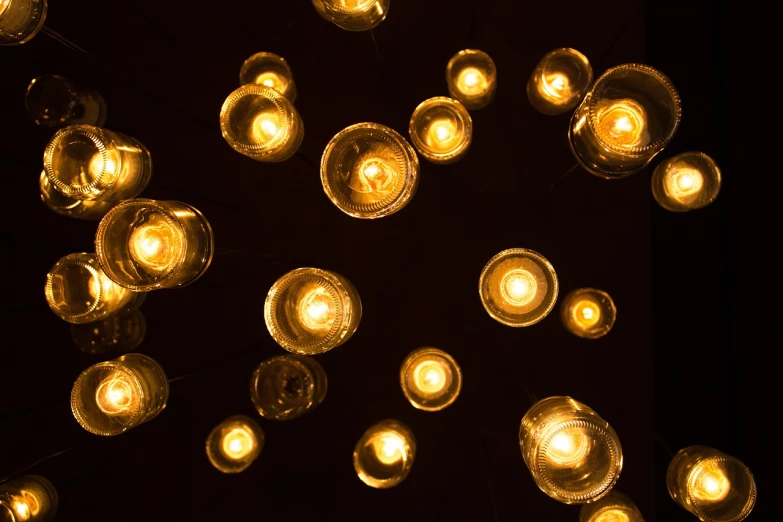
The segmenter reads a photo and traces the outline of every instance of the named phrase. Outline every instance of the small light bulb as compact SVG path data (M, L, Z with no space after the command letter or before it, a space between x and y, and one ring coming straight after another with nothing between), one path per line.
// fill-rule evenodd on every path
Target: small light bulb
M240 85L255 84L274 89L288 99L292 103L296 100L297 92L292 71L285 59L273 53L265 52L259 52L246 59L240 70Z
M652 177L651 183L653 195L658 203L667 210L681 212L702 208L710 204L717 198L721 184L721 172L714 160L705 154L698 152L686 152L673 157L666 160L656 167Z
M50 522L56 514L58 505L58 498L57 491L49 480L37 475L27 475L0 483L0 520L11 522Z
M433 163L444 164L455 162L467 152L472 140L472 121L466 108L459 101L445 97L435 97L424 101L415 110L410 120L409 131L413 145L422 156Z
M451 97L459 101L469 110L481 109L491 102L494 97L497 86L497 76L494 62L487 54L480 50L468 49L455 54L448 63L446 73L448 89Z
M423 347L410 352L403 361L400 371L400 382L404 395L415 408L427 411L439 411L450 405L457 399L462 387L462 373L459 366L452 356L440 349L429 347Z
M265 441L265 435L262 429L255 421L244 415L236 415L226 419L215 427L210 433L206 441L206 451L208 459L215 468L224 473L238 473L244 471L255 461L262 451Z
M331 21L340 28L351 31L366 31L378 26L386 18L391 0L319 0L313 2L324 18Z
M561 301L561 319L567 330L580 337L594 339L607 334L613 326L616 319L616 307L610 296L604 291L592 288L581 288L570 291Z
M634 503L627 497L614 489L596 502L584 504L580 510L579 522L644 522L644 518Z
M398 421L392 420L386 420L369 427L356 444L353 455L354 466L358 476L367 485L376 488L388 488L399 484L410 472L415 457L416 445L413 434L408 427Z

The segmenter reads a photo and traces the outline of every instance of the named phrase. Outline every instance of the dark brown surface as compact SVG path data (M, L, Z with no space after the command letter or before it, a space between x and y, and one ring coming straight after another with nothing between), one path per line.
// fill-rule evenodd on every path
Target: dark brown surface
M14 197L2 210L9 235L4 287L9 344L0 363L1 477L60 450L72 449L31 469L52 479L61 494L60 520L98 521L165 520L495 520L576 521L579 508L558 504L537 490L522 460L517 443L518 424L532 398L565 393L591 406L615 427L624 447L625 465L618 487L638 504L648 521L691 520L662 490L667 456L662 447L706 442L744 459L753 468L752 441L738 426L740 387L719 385L720 399L691 417L678 410L678 394L698 394L700 381L687 377L707 359L710 372L750 372L734 364L728 295L716 288L715 277L733 281L732 265L720 264L693 278L691 292L670 302L677 287L672 253L683 247L703 267L732 228L727 197L700 213L667 215L653 206L647 172L611 183L577 170L556 184L574 163L566 139L568 116L546 117L533 111L525 96L526 79L540 57L554 47L573 46L589 57L597 75L615 64L641 60L669 73L685 101L685 121L668 154L699 147L720 160L721 127L710 116L719 102L714 17L699 29L709 36L678 49L666 43L645 55L645 12L639 2L567 2L556 7L563 19L552 23L552 5L509 0L479 3L438 0L394 0L388 19L374 32L378 52L369 33L347 33L321 19L307 1L194 3L182 1L54 2L46 25L84 48L96 61L41 34L23 47L0 49L0 112L3 116L2 174ZM96 224L59 217L41 205L36 191L43 149L52 132L35 127L23 111L23 92L31 78L52 71L102 93L108 105L107 127L137 138L152 151L155 174L145 197L180 200L200 208L215 229L217 255L201 281L181 290L152 292L143 306L149 332L139 351L155 358L175 380L167 409L156 419L121 436L105 439L84 432L69 413L68 396L76 375L102 357L82 354L70 341L69 328L48 310L42 292L46 270L65 253L92 250ZM278 423L261 420L268 442L257 463L239 476L224 476L207 463L203 442L214 425L232 414L254 414L248 395L249 376L261 360L282 352L266 331L261 312L266 291L281 274L302 265L331 269L348 277L361 293L365 316L350 342L318 358L329 376L329 392L319 409L295 421ZM348 218L326 200L315 166L327 141L345 126L367 120L388 125L406 135L410 113L425 98L446 94L444 67L452 54L468 46L492 55L500 72L497 98L488 108L473 113L475 138L470 153L456 165L438 167L423 161L420 188L409 206L397 215L371 222ZM533 248L554 263L563 295L573 288L592 285L610 292L618 307L617 325L606 338L589 342L566 333L555 312L533 328L512 329L493 321L481 307L477 289L480 270L493 254L510 247ZM217 118L222 101L237 85L241 61L261 49L285 56L294 71L306 133L300 155L278 165L259 164L234 152L221 138ZM357 479L351 463L352 447L370 423L392 417L407 423L417 436L418 454L411 475L388 492L370 489ZM408 351L428 344L450 352L463 367L465 386L456 404L437 414L413 410L399 390L397 370ZM678 357L700 343L696 330L681 326L690 317L701 322L724 353ZM647 9L647 23L666 12ZM717 299L719 315L704 311ZM676 235L685 230L701 244Z

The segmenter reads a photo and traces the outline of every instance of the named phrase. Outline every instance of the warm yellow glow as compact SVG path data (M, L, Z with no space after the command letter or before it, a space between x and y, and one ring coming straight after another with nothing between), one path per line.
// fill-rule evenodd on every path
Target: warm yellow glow
M712 502L717 502L725 499L731 489L731 485L729 479L720 467L712 462L706 462L695 466L691 473L694 478L689 482L692 484L690 493L692 497L701 501Z
M597 302L590 299L583 299L576 302L572 307L572 317L576 326L580 327L583 329L588 329L598 324L601 319L601 309Z
M266 143L276 138L280 130L277 124L277 115L273 112L262 112L254 118L251 128L251 139L259 143Z
M29 520L31 515L31 511L29 505L23 501L17 500L13 502L13 509L16 515L20 521L24 521Z
M224 454L229 458L235 460L239 460L245 458L254 451L256 444L255 438L251 431L243 427L236 427L227 432L223 437L221 447Z
M625 513L620 510L616 509L610 509L599 514L592 522L631 522L630 517Z
M500 284L502 297L509 303L514 306L523 306L529 303L535 298L538 288L536 278L529 271L521 269L514 269L507 272L503 277Z
M396 172L392 169L382 160L372 158L365 161L358 166L358 186L354 189L365 193L382 193L389 190L396 176Z
M364 11L369 7L377 1L375 0L338 0L342 7L349 11L356 12Z
M261 85L272 88L279 92L281 92L285 89L286 83L282 77L276 73L271 71L267 71L259 74L255 79L255 83Z
M397 463L405 458L405 440L396 433L391 431L386 431L378 434L372 442L373 450L378 461L386 465L392 465Z
M482 95L487 91L489 82L485 73L477 68L473 67L466 67L460 71L457 78L456 85L460 92L466 95L473 96Z
M438 152L443 153L451 152L458 143L457 126L453 120L446 118L433 120L426 131L424 140L430 148Z
M153 215L147 222L134 230L130 236L129 245L130 254L134 261L142 266L145 271L153 273L162 273L173 269L181 257L183 245L183 233L163 216Z
M674 199L680 202L684 202L700 192L704 185L704 178L700 171L690 168L680 168L675 170L666 178L667 190L668 194Z
M104 160L104 155L97 151L92 157L88 165L88 173L93 180L102 177L105 179L110 179L117 174L117 167L116 163L112 158L107 156Z
M589 451L590 439L581 428L568 428L561 431L554 436L551 441L546 454L547 461L553 465L560 467L577 467L583 464Z
M613 146L624 147L645 146L649 140L649 133L647 129L647 117L644 108L638 103L630 99L625 99L609 103L597 110L596 121L597 132L601 138Z
M304 327L309 330L314 332L326 330L330 329L336 317L336 312L333 299L324 287L319 286L310 290L302 296L297 307L299 319Z
M558 72L541 76L538 86L539 93L548 101L555 104L559 104L567 102L571 97L572 93L570 81L566 75Z
M34 516L38 514L41 509L41 505L36 494L31 491L27 490L21 490L20 494L23 498L23 502L26 508L30 515ZM19 510L16 511L19 513Z
M443 364L436 360L426 360L421 362L414 368L413 375L413 380L414 384L419 391L425 394L436 394L445 388L447 379L446 370Z
M127 376L118 373L111 375L103 380L98 387L96 391L96 403L99 409L108 415L116 415L125 414L131 410L134 405L138 400L133 384L129 381Z

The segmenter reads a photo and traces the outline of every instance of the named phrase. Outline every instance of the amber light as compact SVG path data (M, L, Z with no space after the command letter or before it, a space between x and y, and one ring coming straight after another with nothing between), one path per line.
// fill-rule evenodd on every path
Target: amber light
M274 89L293 103L296 98L297 93L292 71L285 59L276 54L268 52L260 52L253 55L244 62L240 70L240 85L255 84L260 85Z
M651 184L654 197L660 206L668 210L676 212L683 212L705 207L714 201L718 196L721 185L721 172L714 160L706 154L699 152L685 152L666 160L657 166L652 177Z
M356 444L353 455L354 467L360 479L369 486L381 489L389 488L398 484L407 477L412 467L416 451L416 443L412 432L407 426L397 420L384 420L368 428Z
M327 376L321 365L314 358L298 355L286 354L272 357L262 362L253 373L250 384L250 395L254 406L261 416L275 420L288 420L296 418L314 409L324 400L327 390Z
M56 514L58 506L58 494L52 483L45 478L37 475L27 475L0 484L0 520L11 522L49 522Z
M569 111L578 105L584 97L592 84L593 74L591 66L587 58L574 48L560 48L547 53L536 66L527 84L527 93L531 104L538 111L548 115L554 115Z
M331 21L340 28L351 31L366 31L378 26L387 16L391 0L312 0L316 10L325 18Z
M47 12L47 0L0 0L0 45L17 45L25 43L34 37L43 27Z
M450 405L457 399L462 387L462 372L454 358L442 350L430 347L424 347L413 351L403 361L400 371L400 382L404 395L415 408L427 411L439 411Z
M244 415L236 415L226 419L215 427L208 436L206 443L206 451L209 461L215 468L224 473L238 473L244 471L257 459L263 448L265 440L264 432L255 421Z
M612 490L605 496L593 503L585 504L580 508L579 522L644 522L644 518L635 504L627 497L616 490Z
M448 89L451 97L459 101L469 110L475 110L483 108L491 102L495 95L497 84L497 74L494 62L489 55L482 51L473 49L467 49L459 52L453 56L447 64L446 75Z
M455 162L467 152L472 140L472 121L468 112L462 104L455 100L445 97L435 97L424 101L415 110L410 120L409 131L412 143L421 156L434 163L445 164Z
M47 207L56 213L68 217L87 220L100 220L116 202L111 201L87 200L82 200L66 196L54 189L47 176L45 171L42 171L39 180L39 186L41 199Z
M616 307L609 294L601 290L590 288L574 289L566 295L561 304L561 319L565 327L572 333L580 337L594 339L607 334L613 326L616 319Z

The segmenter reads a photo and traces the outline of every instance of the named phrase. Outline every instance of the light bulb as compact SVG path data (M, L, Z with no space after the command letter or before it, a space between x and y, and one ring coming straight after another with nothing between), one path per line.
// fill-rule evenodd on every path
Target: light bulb
M443 351L436 348L424 347L413 351L407 355L402 364L400 371L400 382L404 395L415 408L427 411L439 411L450 405L457 399L462 387L462 375L460 367L450 355Z
M25 43L34 37L44 25L47 11L47 0L0 0L0 45L17 45Z
M594 339L607 334L613 326L616 319L616 308L612 299L607 293L601 290L590 288L581 288L570 291L561 301L561 319L567 330L580 337Z
M264 317L269 332L279 345L290 352L306 355L323 353L343 344L352 336L358 327L361 318L362 308L358 292L346 278L335 273L315 268L300 268L287 273L277 280L269 291L264 304Z
M214 250L214 242L212 230L208 222L198 210L181 202L132 199L123 202L112 208L100 222L95 241L98 259L107 276L119 285L138 291L149 291L162 288L174 288L187 285L200 278L210 265Z
M142 314L137 310L123 311L99 321L83 324L71 324L71 335L74 342L82 352L93 355L103 355L130 351L138 347L143 340L146 332L146 323ZM138 294L143 297L147 294Z
M104 125L106 118L106 105L101 95L94 91L79 88L69 80L61 76L53 74L48 74L33 79L26 89L25 104L28 114L37 125L49 127L57 127L65 125L84 124L100 127Z
M679 451L669 465L667 472L667 488L674 501L704 522L738 522L745 519L754 508L757 492L754 477L748 468L738 459L706 446L690 446Z
M327 377L325 371L317 361L309 357L289 354L272 357L262 362L253 373L250 384L250 394L252 402L261 416L275 420L288 420L296 418L316 408L324 399L327 391Z
M543 256L531 250L517 248L502 251L491 259L484 268L480 276L479 290L482 303L491 317L504 324L516 327L529 326L542 320L552 310L558 295L558 281L553 267Z
M169 391L167 378L161 366L151 358L140 354L128 354L113 360L91 366L79 375L73 387L71 395L71 408L75 418L84 429L93 434L104 436L118 435L155 417L165 408Z
M45 296L52 311L62 319L73 324L89 323L102 320L122 311L134 310L143 299L143 295L120 286L109 279L99 264L96 255L91 253L75 253L61 258L52 268L47 275L45 287Z
M468 112L462 104L455 100L445 97L435 97L424 101L415 110L410 121L409 132L412 143L421 156L434 163L445 164L454 162L461 158L467 151L472 141L472 121Z
M226 419L215 427L208 436L206 443L206 452L210 462L215 468L224 473L238 473L244 471L257 459L263 448L265 441L265 436L263 430L255 421L244 415L236 415Z
M644 519L637 507L630 499L621 493L613 489L605 496L595 502L583 505L580 510L579 522L644 522Z
M314 0L315 7L324 18L331 21L340 28L351 31L366 31L378 26L387 16L391 0Z
M669 142L678 128L681 118L681 107L679 95L669 79L660 72L646 65L626 64L609 69L595 83L573 115L569 129L569 139L572 152L583 168L599 177L616 178L627 176L644 168Z
M146 188L152 173L152 165L149 151L139 142L120 133L87 125L80 124L69 126L58 131L49 142L44 153L44 168L50 182L55 189L64 195L75 199L109 201L115 202L137 196Z
M448 89L451 97L457 100L469 110L481 109L490 103L494 97L497 86L497 76L495 64L491 57L481 50L467 49L459 52L453 56L447 64L446 75Z
M260 52L253 55L244 62L240 70L240 85L255 84L274 89L288 99L292 104L295 100L297 93L292 71L285 59L273 53L265 52Z
M416 445L413 434L409 428L399 421L393 420L384 420L368 428L356 444L353 455L354 467L360 479L369 486L381 489L390 488L400 483L409 474L415 457Z
M527 85L527 95L534 108L543 114L554 115L569 111L578 105L584 97L592 84L593 78L592 68L587 58L574 48L560 48L549 52L541 59L532 73Z
M419 163L415 150L399 133L385 126L373 123L361 123L346 128L333 137L325 149L322 156L320 169L323 188L329 199L343 212L353 217L371 219L390 215L404 208L410 201L415 193L419 179Z
M662 208L676 212L683 212L705 207L711 203L717 198L721 185L721 172L714 160L702 152L685 152L666 160L657 166L653 174L651 182L653 196Z
M291 100L273 88L262 84L248 83L235 90L225 101L220 112L220 123L222 134L227 143L238 152L255 160L265 162L279 162L287 160L298 150L304 135L304 126L300 116L294 107Z
M620 442L614 430L589 407L568 397L549 397L534 404L523 417L520 428L519 439L523 458L539 488L553 499L567 504L594 502L608 493L618 478L622 468L623 460Z
M37 475L26 475L0 484L0 520L11 522L47 522L53 519L57 511L58 505L58 494L51 482L45 478Z
M81 200L66 196L57 191L50 182L45 171L42 171L39 180L39 184L41 199L46 205L50 209L58 214L69 217L87 220L100 220L111 208L116 203L112 201L90 200Z

